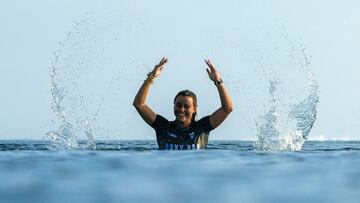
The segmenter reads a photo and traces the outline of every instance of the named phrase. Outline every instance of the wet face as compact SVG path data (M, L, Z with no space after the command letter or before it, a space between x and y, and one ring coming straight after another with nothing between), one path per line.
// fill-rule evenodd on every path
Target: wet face
M187 127L191 122L193 114L196 110L196 109L193 102L193 98L189 96L178 96L175 101L174 108L174 112L176 119L177 122L184 127Z

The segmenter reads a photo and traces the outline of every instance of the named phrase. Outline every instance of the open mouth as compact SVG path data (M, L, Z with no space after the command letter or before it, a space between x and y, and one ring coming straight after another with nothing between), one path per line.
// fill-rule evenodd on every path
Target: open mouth
M177 112L176 114L178 118L184 118L188 115L185 113L181 113Z

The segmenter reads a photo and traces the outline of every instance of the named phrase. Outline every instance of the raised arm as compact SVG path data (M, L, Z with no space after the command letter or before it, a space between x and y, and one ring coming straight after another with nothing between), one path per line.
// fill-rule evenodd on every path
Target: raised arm
M167 58L163 57L159 63L154 67L153 71L149 72L147 77L138 91L134 99L133 104L133 105L136 109L145 122L151 125L155 122L156 115L151 109L151 108L146 105L146 99L150 86L153 82L156 77L159 76L163 68L163 64L167 63Z
M208 74L210 79L214 82L217 88L220 97L221 103L221 107L214 112L210 117L210 123L213 128L215 128L219 126L233 110L233 107L232 102L225 88L222 80L219 74L216 70L214 66L210 61L209 59L204 61L206 63L208 67L206 70Z

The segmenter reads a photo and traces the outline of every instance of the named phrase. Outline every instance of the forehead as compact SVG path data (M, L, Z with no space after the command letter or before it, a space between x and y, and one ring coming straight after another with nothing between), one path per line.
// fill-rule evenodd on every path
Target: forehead
M193 104L193 98L189 96L181 96L181 95L177 97L175 101L175 103L179 103L188 104L188 105Z

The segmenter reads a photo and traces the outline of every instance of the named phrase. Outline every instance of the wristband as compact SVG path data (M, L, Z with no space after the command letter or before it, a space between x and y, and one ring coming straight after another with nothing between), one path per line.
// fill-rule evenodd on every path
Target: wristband
M223 83L223 81L221 77L219 81L214 81L215 86L218 86Z

